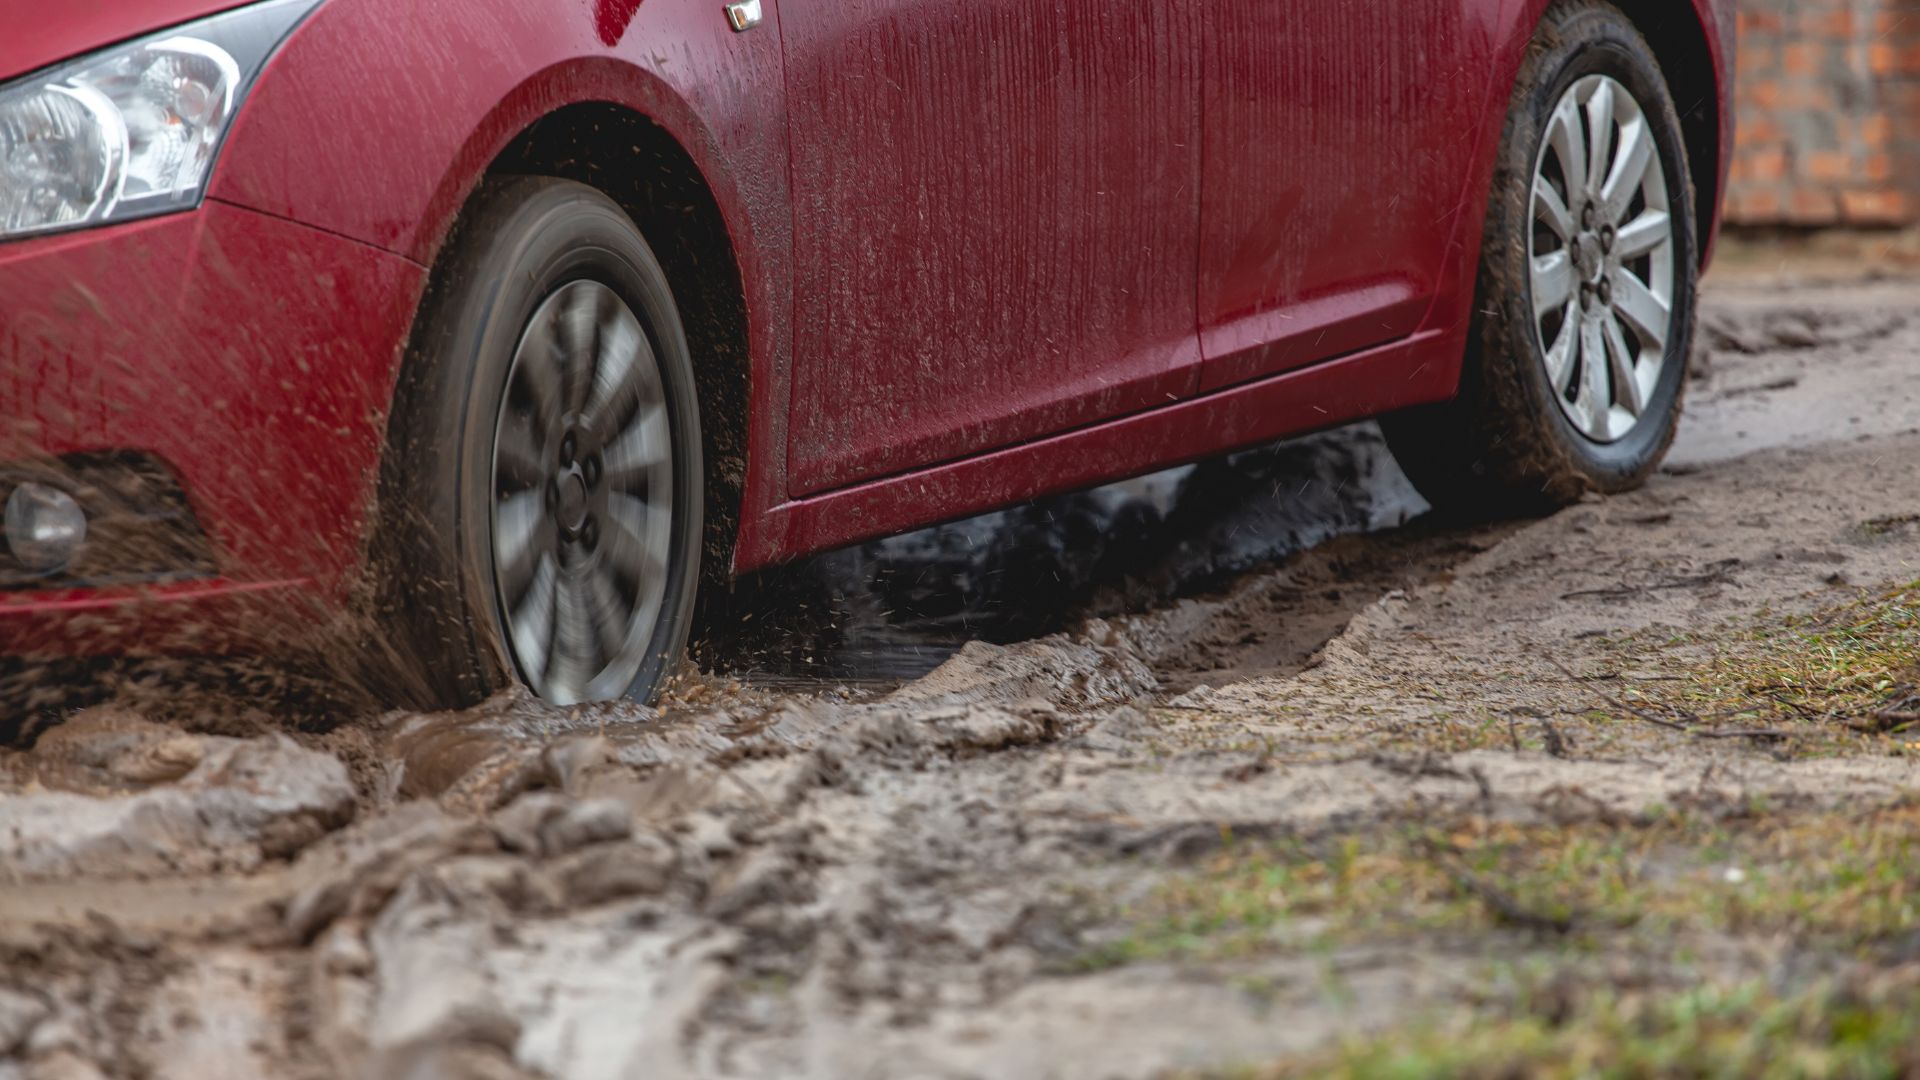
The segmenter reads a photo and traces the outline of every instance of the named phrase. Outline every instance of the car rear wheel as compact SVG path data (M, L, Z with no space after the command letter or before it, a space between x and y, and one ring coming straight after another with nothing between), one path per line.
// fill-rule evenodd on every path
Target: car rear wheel
M691 620L701 537L702 477L699 420L688 348L665 274L624 211L595 189L546 177L489 181L471 203L435 270L394 412L383 495L388 610L432 696L441 703L466 704L516 678L556 705L632 697L647 700L679 662Z
M1620 11L1602 2L1560 3L1548 13L1517 82L1492 188L1460 395L1454 401L1389 417L1382 424L1407 474L1436 507L1475 515L1543 511L1593 491L1613 493L1637 487L1657 466L1673 439L1681 409L1697 275L1693 198L1680 124L1660 70L1642 36Z

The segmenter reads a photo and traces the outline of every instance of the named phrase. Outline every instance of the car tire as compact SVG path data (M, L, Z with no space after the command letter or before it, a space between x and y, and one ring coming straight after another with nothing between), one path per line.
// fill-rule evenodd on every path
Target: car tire
M622 697L648 701L683 657L700 567L703 466L699 413L688 346L665 273L626 212L599 191L574 182L542 177L488 179L467 205L433 271L396 393L383 465L379 542L375 554L380 612L392 634L394 666L420 697L437 706L469 705L517 679L556 705Z
M1456 399L1383 418L1382 426L1404 471L1436 509L1473 518L1545 512L1592 492L1613 493L1636 488L1653 472L1671 444L1681 412L1698 274L1694 196L1680 123L1658 63L1634 24L1609 3L1577 0L1550 8L1523 63L1511 101L1492 183L1460 389ZM1627 139L1631 125L1651 141L1641 188L1606 184L1606 174L1634 153ZM1572 175L1595 148L1594 131L1608 129L1608 168L1585 171L1616 198L1588 197ZM1666 216L1665 246L1644 257L1624 258L1654 234L1644 226L1660 201ZM1574 280L1572 300L1556 314L1552 302L1562 284L1552 267L1557 254ZM1657 321L1645 297L1665 291L1665 333L1635 323ZM1593 124L1604 86L1608 122ZM1571 324L1576 340L1563 352L1561 335ZM1534 193L1538 180L1562 206ZM1587 364L1593 348L1606 366ZM1639 284L1619 281L1623 269Z

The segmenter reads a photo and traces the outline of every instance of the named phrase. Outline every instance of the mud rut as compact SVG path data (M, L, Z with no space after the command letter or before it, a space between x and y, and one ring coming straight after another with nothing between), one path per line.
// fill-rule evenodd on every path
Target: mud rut
M1237 844L1379 835L1397 823L1619 821L1661 806L1873 809L1902 803L1920 784L1915 758L1883 743L1801 755L1771 738L1701 738L1608 705L1692 674L1731 627L1920 577L1920 334L1911 282L1828 288L1734 285L1712 290L1705 366L1673 465L1644 491L1524 524L1458 527L1426 519L1366 427L1216 466L831 557L741 600L719 621L779 629L717 636L712 652L732 673L688 678L657 716L623 707L556 711L516 698L460 715L389 714L316 732L168 707L92 706L0 754L0 1077L1138 1076L1279 1061L1486 991L1490 958L1560 955L1521 917L1480 933L1432 935L1089 963L1126 934L1121 913ZM1788 941L1715 937L1685 974L1622 930L1569 971L1598 980L1628 958L1656 978L1779 973L1813 964Z

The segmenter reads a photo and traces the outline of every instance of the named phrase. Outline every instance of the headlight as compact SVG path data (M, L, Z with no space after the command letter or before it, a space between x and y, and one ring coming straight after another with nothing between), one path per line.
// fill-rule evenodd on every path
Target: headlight
M197 206L203 195L216 153L254 77L286 33L321 0L268 0L92 54L0 87L0 239L142 217Z

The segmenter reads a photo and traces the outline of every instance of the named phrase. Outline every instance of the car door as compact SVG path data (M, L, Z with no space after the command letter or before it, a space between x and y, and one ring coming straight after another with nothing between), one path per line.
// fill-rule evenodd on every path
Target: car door
M1199 218L1198 0L1131 0L1107 5L1051 0L780 0L788 72L796 276L793 393L788 444L789 493L801 495L984 451L1161 404L1189 393L1198 379L1195 248Z
M1202 388L1220 388L1404 337L1416 329L1434 298L1440 270L1461 214L1491 56L1497 0L1213 0L1204 28L1204 163L1199 318L1206 362Z

